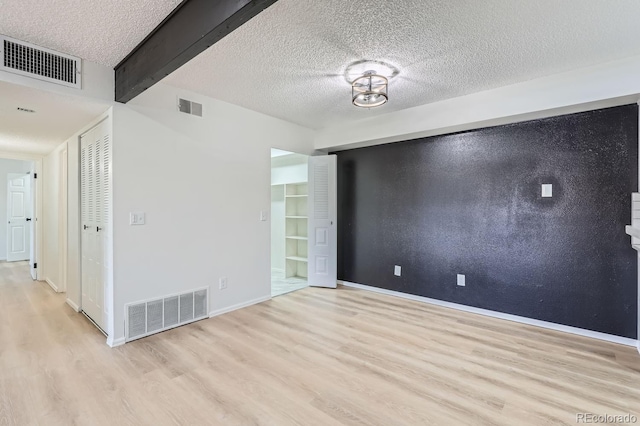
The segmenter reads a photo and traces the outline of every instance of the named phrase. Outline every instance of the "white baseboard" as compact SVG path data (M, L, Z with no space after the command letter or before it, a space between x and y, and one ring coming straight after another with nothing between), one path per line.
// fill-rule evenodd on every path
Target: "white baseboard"
M267 301L271 299L270 295L265 296L251 300L234 305L224 308L209 312L209 318L210 318L237 310Z
M112 348L114 348L125 344L125 339L124 337L116 339L110 338L112 337L107 337L107 345Z
M463 311L521 323L578 335L606 341L629 346L637 347L640 353L640 341L632 339L608 334L544 321L478 308L439 300L385 289L354 283L343 281L342 284L346 286L416 301Z
M66 302L75 312L80 312L80 307L74 302L70 299L68 298L67 297Z
M51 288L57 293L59 293L59 290L57 285L52 281L48 278L45 278L45 282L48 283Z

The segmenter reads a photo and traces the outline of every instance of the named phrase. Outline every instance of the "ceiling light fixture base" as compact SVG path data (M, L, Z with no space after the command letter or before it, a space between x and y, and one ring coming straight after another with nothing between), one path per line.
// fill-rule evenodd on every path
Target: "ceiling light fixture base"
M390 81L392 81L398 76L400 72L398 68L384 61L364 59L350 63L345 69L343 73L344 78L347 83L351 84L358 78L364 75L368 70L376 70L376 74L380 75L386 78Z

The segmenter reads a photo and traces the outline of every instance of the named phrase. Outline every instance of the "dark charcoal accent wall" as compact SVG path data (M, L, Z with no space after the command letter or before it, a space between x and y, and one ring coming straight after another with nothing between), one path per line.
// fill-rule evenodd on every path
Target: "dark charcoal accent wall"
M461 133L338 152L338 279L631 338L637 337L637 258L623 227L630 223L631 195L638 186L638 106L630 105ZM553 198L541 198L542 183L553 183ZM466 274L466 287L456 286L456 273ZM393 276L394 265L402 265L402 277Z

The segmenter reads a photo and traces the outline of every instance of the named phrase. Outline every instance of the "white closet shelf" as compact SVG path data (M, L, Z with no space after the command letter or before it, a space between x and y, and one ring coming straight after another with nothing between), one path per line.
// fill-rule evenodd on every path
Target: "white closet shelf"
M286 184L284 197L285 207L284 211L285 217L285 242L286 246L285 255L286 262L285 275L288 278L295 276L303 277L307 275L307 251L308 239L305 235L307 232L308 218L307 214L308 192L307 183L301 183Z

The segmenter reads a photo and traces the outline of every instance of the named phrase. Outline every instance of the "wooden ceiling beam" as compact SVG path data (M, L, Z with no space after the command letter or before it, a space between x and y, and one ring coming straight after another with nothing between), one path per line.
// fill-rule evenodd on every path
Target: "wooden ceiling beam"
M130 53L115 68L115 101L126 103L241 26L278 0L185 0Z

